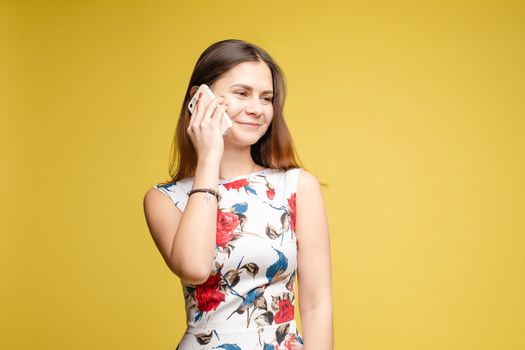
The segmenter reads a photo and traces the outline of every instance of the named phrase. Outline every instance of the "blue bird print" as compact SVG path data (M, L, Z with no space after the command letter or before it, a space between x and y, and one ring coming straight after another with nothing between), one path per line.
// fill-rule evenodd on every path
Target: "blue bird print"
M248 186L246 186L244 187L246 192L253 193L251 194L257 195L257 194L256 190Z
M248 206L249 205L245 202L241 203L237 203L232 206L236 213L245 213L247 210Z
M288 266L288 258L280 251L272 247L276 251L278 255L278 260L269 267L266 272L266 276L270 283L277 282L287 277L283 275Z
M266 285L265 285L255 288L248 292L247 296L246 296L237 309L230 314L227 319L227 320L235 313L243 314L246 310L253 306L256 300L264 294L264 290L266 289Z
M161 187L170 191L172 190L171 187L173 186L177 186L177 182L173 182L173 183L160 184L159 187Z
M195 315L195 322L200 320L204 313L202 310L200 311L196 314Z
M211 348L213 349L217 349L232 350L242 350L238 345L234 344L222 344L222 345L215 347Z

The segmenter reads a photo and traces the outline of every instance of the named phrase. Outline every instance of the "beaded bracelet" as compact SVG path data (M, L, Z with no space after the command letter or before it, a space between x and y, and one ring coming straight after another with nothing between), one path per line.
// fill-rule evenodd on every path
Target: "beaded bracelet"
M202 188L200 189L193 189L191 190L187 193L188 195L189 196L194 193L199 192L206 192L212 194L216 197L218 203L221 199L222 198L219 192L216 190L212 188Z

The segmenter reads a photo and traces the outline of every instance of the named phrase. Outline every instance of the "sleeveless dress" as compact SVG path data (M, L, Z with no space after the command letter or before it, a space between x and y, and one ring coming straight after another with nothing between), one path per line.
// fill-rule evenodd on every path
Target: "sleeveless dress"
M302 167L285 170L267 168L259 171L226 179L219 179L219 192L222 197L217 213L216 248L208 279L203 284L193 285L181 281L185 302L187 328L175 350L212 349L237 350L280 350L303 349L303 339L297 327L294 316L295 304L294 284L297 270L297 242L295 230L297 180ZM177 208L183 213L188 200L187 192L192 188L193 176L170 184L160 184L153 186L170 197Z

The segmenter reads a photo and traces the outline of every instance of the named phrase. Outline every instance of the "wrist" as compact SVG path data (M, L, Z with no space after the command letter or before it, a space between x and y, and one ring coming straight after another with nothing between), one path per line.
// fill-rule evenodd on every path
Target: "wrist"
M221 161L221 157L217 155L206 155L208 156L199 157L197 164L198 167L206 167L206 168L210 167L219 169Z
M212 195L216 198L217 202L217 204L219 204L222 197L219 192L218 189L209 187L207 188L195 188L187 192L188 197L195 193L205 193L206 197L208 200L209 203L209 198L208 193Z
M216 157L211 156L209 157L199 158L198 162L193 183L193 188L209 188L209 187L217 189L218 187L219 170L220 166L220 160Z

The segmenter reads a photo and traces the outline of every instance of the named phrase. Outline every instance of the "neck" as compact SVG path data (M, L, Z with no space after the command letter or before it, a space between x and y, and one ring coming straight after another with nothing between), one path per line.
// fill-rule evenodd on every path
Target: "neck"
M250 151L250 146L246 147L225 147L219 170L219 178L223 179L227 179L233 177L257 171L263 168L255 163L252 158Z

